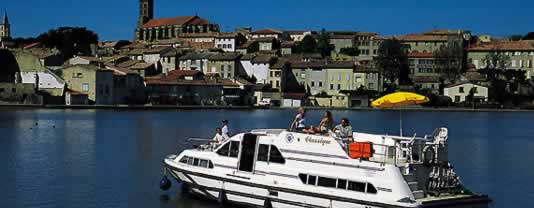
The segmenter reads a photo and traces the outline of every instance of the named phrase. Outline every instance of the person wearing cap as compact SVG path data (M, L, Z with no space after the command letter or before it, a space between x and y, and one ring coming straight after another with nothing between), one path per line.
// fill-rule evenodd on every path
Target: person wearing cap
M226 137L228 138L229 136L228 121L229 120L223 120L222 123L222 128L221 126L222 132L222 134Z

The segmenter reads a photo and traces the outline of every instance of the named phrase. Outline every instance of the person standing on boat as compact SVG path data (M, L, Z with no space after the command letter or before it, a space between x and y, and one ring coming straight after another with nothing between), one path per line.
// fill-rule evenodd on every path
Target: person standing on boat
M222 134L227 137L229 138L229 133L228 124L228 120L223 120L222 123Z
M347 146L349 142L352 142L353 140L353 130L351 125L350 124L349 119L345 118L344 118L340 121L342 122L334 128L334 131L339 139L341 140L341 144L344 146Z
M290 126L290 130L295 130L299 131L305 129L305 109L302 107L300 107L296 116L295 117L294 121L292 122Z
M216 134L212 140L212 143L222 144L225 141L230 137L224 135L221 128L216 128Z
M210 142L209 146L211 149L215 149L216 148L220 145L224 143L228 138L229 140L228 136L226 136L222 133L222 129L221 128L217 128L216 130L215 128L215 135L211 141Z

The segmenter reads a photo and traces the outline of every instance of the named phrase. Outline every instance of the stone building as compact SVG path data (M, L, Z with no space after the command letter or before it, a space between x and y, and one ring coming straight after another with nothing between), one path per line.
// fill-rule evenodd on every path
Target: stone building
M154 41L176 38L183 34L192 33L202 33L219 32L219 26L216 24L212 24L207 20L196 16L182 16L167 18L154 19L154 0L140 0L139 15L138 25L135 34L135 40L142 40L151 42Z
M8 18L7 12L5 10L4 15L2 21L2 22L0 25L0 41L11 38L11 31L10 24Z
M67 84L69 89L88 95L89 100L93 103L99 105L109 105L113 104L114 100L113 93L114 86L113 71L111 70L100 68L96 66L92 65L74 65L63 70L63 77Z

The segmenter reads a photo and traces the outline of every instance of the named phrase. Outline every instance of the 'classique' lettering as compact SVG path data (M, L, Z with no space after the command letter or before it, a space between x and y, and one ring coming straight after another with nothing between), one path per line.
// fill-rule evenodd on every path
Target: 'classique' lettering
M331 142L331 141L321 138L318 139L310 137L306 137L305 140L306 142L311 143L325 144L330 144Z

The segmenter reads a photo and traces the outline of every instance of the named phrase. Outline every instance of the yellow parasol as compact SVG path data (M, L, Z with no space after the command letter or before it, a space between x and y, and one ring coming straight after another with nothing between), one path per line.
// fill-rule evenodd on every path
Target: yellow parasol
M371 106L373 107L382 108L397 107L411 105L415 105L425 103L430 101L430 99L422 95L416 94L417 93L405 92L396 92L384 96L372 102ZM402 110L400 110L400 136L403 136L402 119Z

